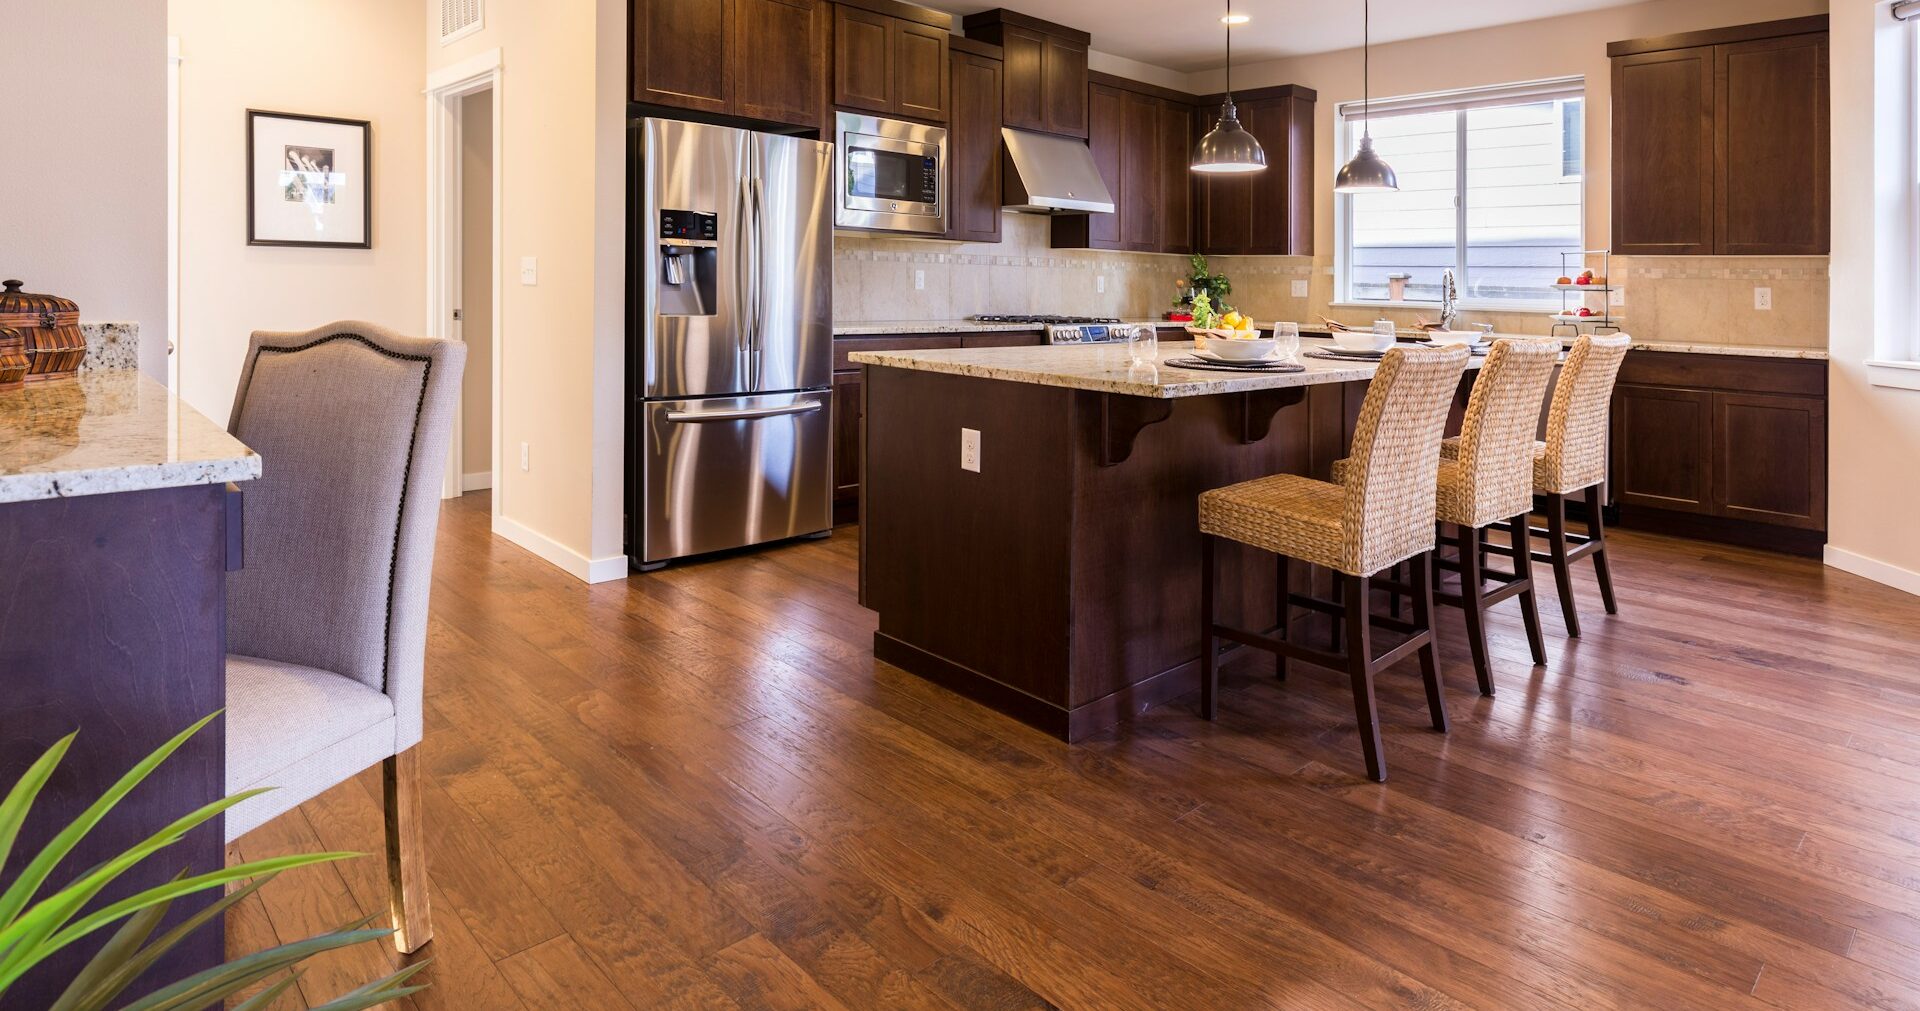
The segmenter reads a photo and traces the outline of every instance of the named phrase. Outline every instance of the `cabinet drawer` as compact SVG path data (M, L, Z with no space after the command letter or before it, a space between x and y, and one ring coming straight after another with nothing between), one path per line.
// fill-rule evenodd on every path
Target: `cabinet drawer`
M1819 360L1762 358L1708 354L1693 354L1641 350L1629 352L1621 369L1618 382L1627 384L1682 387L1744 393L1770 393L1824 397L1827 390L1827 363Z
M834 372L860 369L860 365L851 361L848 356L855 352L903 350L931 350L963 347L963 334L902 334L867 337L835 338L833 345Z

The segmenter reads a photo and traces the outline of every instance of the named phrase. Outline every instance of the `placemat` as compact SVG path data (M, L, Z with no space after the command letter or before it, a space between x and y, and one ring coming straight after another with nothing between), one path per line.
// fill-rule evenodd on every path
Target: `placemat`
M1295 362L1277 362L1256 367L1220 365L1190 356L1168 359L1164 364L1170 367L1256 375L1294 373L1304 371L1305 366Z

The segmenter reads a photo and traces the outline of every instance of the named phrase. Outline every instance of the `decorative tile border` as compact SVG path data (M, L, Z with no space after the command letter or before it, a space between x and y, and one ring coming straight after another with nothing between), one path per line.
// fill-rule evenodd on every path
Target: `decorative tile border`
M1766 280L1814 282L1827 280L1829 257L1718 258L1666 257L1616 257L1629 280Z

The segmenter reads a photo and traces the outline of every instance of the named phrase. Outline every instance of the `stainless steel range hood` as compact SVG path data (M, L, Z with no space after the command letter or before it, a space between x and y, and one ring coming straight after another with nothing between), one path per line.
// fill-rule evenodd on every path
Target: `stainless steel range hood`
M1021 212L1047 214L1113 213L1116 208L1085 141L1010 128L1002 128L1006 165L1004 182L1005 208Z

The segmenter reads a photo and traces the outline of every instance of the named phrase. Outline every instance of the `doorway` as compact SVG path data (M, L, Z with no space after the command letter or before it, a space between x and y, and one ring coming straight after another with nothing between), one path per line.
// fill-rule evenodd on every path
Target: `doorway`
M493 91L489 88L460 96L458 181L459 199L459 260L458 293L453 313L456 334L469 345L463 382L457 447L477 451L460 453L462 494L493 488L493 455L484 449L492 444L492 330L495 257L493 247Z

